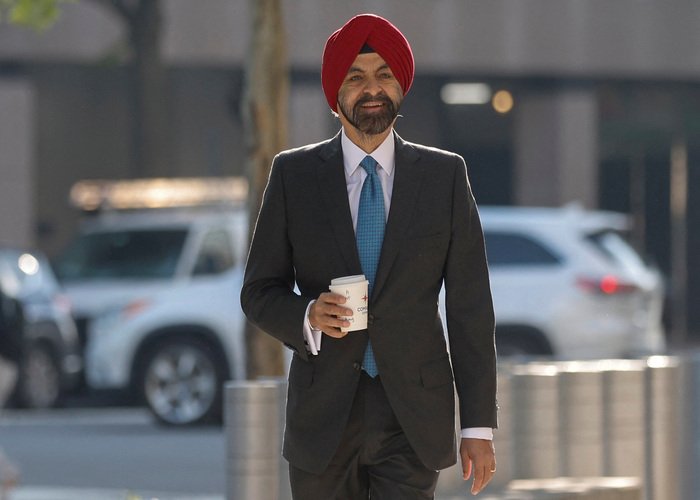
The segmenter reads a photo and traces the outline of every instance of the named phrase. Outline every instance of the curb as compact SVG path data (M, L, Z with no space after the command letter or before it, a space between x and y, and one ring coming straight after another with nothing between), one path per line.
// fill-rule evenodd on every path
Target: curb
M84 488L50 487L28 486L24 487L17 487L9 492L8 500L225 500L223 495L209 495L186 493L133 491L126 489L106 489Z

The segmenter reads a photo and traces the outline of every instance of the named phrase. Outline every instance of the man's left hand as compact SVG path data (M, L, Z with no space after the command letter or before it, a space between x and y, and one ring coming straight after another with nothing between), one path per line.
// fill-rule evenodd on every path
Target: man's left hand
M474 476L471 492L474 495L478 494L490 481L496 471L496 467L495 450L492 441L483 439L461 438L460 453L462 463L463 475L464 480L468 480L473 472Z

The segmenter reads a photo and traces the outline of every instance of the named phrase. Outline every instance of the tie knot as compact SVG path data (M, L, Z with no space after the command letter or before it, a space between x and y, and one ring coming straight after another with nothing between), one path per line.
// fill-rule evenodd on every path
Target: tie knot
M367 173L370 176L376 175L376 168L378 164L374 158L368 155L361 161L360 165Z

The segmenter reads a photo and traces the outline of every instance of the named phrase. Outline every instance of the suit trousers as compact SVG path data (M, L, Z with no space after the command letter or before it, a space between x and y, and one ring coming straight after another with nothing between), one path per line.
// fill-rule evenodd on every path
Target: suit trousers
M313 474L290 465L290 478L292 493L295 500L417 500L433 499L439 472L425 467L414 452L400 426L387 399L380 377L371 378L363 371L353 403L349 420L337 451L326 470L319 474Z

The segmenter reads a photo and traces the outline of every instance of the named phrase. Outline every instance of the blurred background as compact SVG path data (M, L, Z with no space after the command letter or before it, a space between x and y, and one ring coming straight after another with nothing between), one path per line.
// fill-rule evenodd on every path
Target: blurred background
M287 123L289 148L327 138L339 128L326 106L320 87L320 54L329 32L357 12L374 11L391 19L410 39L416 58L416 79L396 129L407 139L456 151L466 158L477 199L482 204L559 206L575 200L590 208L614 209L635 217L634 244L670 278L677 267L688 279L673 297L680 315L673 326L681 338L696 339L700 333L700 309L682 305L700 300L700 237L686 229L700 225L700 194L696 188L700 125L699 5L689 2L493 0L488 2L440 0L427 5L422 1L328 2L306 0L282 2L290 87ZM81 179L244 175L246 150L241 110L244 70L250 47L251 15L249 3L242 0L119 2L86 0L60 3L60 17L40 33L7 23L0 24L0 233L3 241L38 247L52 257L64 247L76 229L80 214L67 201L71 186ZM131 7L145 5L120 14L120 4Z
M79 201L120 208L105 199L114 182L154 179L185 180L171 188L189 193L234 192L227 204L241 204L239 178L247 178L256 198L272 153L332 137L340 126L327 107L320 85L321 52L328 35L357 13L374 12L391 20L409 38L416 60L416 76L396 127L403 139L457 152L466 159L475 196L484 211L498 316L502 328L510 305L518 305L520 318L534 311L547 315L549 343L508 343L513 354L553 354L562 358L618 356L644 350L646 354L689 351L700 338L700 231L700 168L700 2L625 0L395 0L330 2L319 0L0 0L0 246L9 249L0 268L0 286L26 302L28 330L36 337L65 339L28 364L37 369L20 373L20 403L40 408L59 405L61 389L49 377L70 377L70 390L128 388L144 398L158 422L174 425L196 423L221 414L223 381L246 376L241 314L228 306L237 302L247 225L239 213L200 220L200 213L115 219L84 210ZM168 399L168 379L149 396L148 374L177 359L194 359L212 388ZM31 454L43 448L40 432L31 450L9 437L10 451L43 467L29 470L30 482L71 483L74 471L52 470L56 460ZM125 459L131 450L123 449L124 466L135 470L130 482L148 489L220 493L223 470L206 486L176 478L157 484L141 477L143 464ZM274 103L283 108L273 121L280 130L271 145L251 132L251 126L265 128L263 116L254 111ZM107 279L109 272L142 280L110 284L110 297L77 286L97 278ZM602 352L557 344L557 337L594 341L589 332L601 333ZM203 309L219 324L193 329L192 315L183 320L187 305ZM142 415L110 416L93 425L148 426ZM52 262L57 272L32 281L24 297L15 284ZM105 262L79 260L103 234ZM24 430L64 429L68 421L25 423ZM145 200L153 184L130 184L128 198ZM134 253L118 253L136 229L149 237L133 245ZM565 296L569 299L567 315L540 306ZM206 434L203 448L220 447L220 430ZM98 484L119 486L107 464ZM174 436L145 426L153 440L171 441ZM144 264L141 276L132 269L115 267L115 262ZM561 209L548 215L524 210L530 206ZM274 52L272 66L258 65L268 48ZM608 234L622 232L635 254ZM619 212L627 217L597 216L599 210ZM159 290L146 285L145 278L158 278ZM553 273L527 274L548 264ZM87 463L102 455L88 447ZM222 448L208 457L218 467ZM167 225L169 241L156 239ZM65 358L60 367L53 358L59 350ZM491 206L516 207L515 214ZM59 333L45 333L49 321ZM181 414L186 397L190 414ZM522 328L499 338L522 334ZM267 75L256 81L256 69Z

